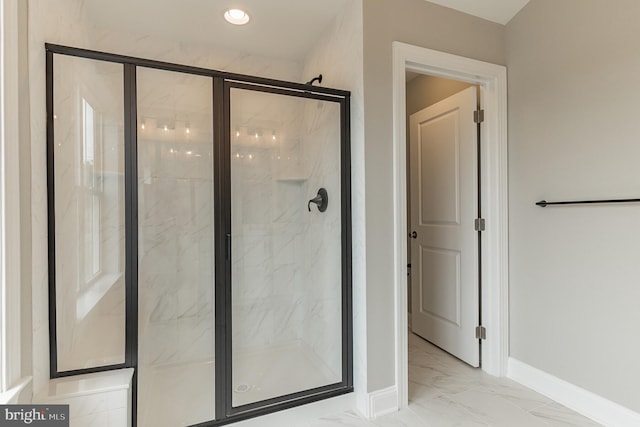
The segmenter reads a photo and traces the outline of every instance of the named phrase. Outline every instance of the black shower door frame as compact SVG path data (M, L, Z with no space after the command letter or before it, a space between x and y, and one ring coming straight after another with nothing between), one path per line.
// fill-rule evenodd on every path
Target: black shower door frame
M353 339L352 326L351 243L350 122L350 104L348 95L337 97L332 94L318 93L312 90L318 88L305 85L304 91L284 86L266 85L236 80L220 79L214 82L214 111L219 111L224 126L218 128L215 138L225 143L216 145L217 170L215 206L220 208L215 211L216 235L225 237L224 241L218 239L216 243L216 282L226 286L216 286L216 366L216 390L227 390L224 394L216 394L216 416L227 413L227 418L208 425L217 425L262 415L343 394L353 391ZM332 384L236 407L232 403L233 382L232 377L232 313L230 309L232 301L231 252L232 245L231 206L231 115L230 110L232 88L338 103L340 108L341 228L342 325L342 381Z
M137 425L138 307L138 244L137 149L137 102L136 69L140 67L211 77L213 81L214 216L215 242L215 393L215 419L196 425L200 427L224 425L348 393L353 391L352 250L350 117L350 92L298 83L233 73L46 43L45 47L46 55L47 163L48 238L50 378L57 378L127 368L135 368L132 383L132 427ZM232 290L231 267L231 171L230 92L234 88L337 103L340 107L341 239L342 343L342 380L336 383L236 407L232 406L232 319L231 300ZM68 371L58 371L57 358L55 225L54 140L54 114L53 65L55 55L64 55L122 64L124 81L125 207L125 289L125 363Z

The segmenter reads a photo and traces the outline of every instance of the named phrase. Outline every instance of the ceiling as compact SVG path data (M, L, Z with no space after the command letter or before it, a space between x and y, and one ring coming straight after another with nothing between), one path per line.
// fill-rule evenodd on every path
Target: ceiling
M528 0L426 0L432 3L447 7L494 22L505 25L530 1Z
M84 4L91 20L97 25L120 31L191 43L204 44L271 58L300 61L352 0L179 0L85 0ZM426 0L435 3L505 25L529 0ZM253 17L249 24L241 27L228 24L223 19L223 12L230 7L242 7Z
M317 41L351 0L323 0L319 1L301 0L110 0L85 0L86 9L92 21L97 25L117 30L152 36L166 39L217 46L232 50L236 49L244 53L274 58L293 60L300 60ZM223 17L224 11L232 7L240 7L247 11L252 18L249 24L242 26L235 26L227 23Z

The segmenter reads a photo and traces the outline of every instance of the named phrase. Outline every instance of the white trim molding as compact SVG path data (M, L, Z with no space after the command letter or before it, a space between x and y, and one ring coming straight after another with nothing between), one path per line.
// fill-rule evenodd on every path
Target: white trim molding
M358 396L357 408L366 419L375 419L378 417L398 411L398 395L396 386L392 386L387 388L368 393Z
M18 87L19 76L18 69L18 0L1 0L0 5L0 222L0 392L7 392L20 382L21 370L21 333L20 322L21 318L20 255L20 225L19 136L18 108L19 104Z
M398 407L403 409L408 403L408 356L407 279L406 270L407 258L406 241L407 237L406 149L406 87L405 74L407 70L420 73L472 83L480 85L480 101L485 113L485 121L482 130L481 173L482 210L486 223L486 230L483 235L481 252L490 256L482 256L482 322L487 330L487 338L482 344L482 369L493 376L503 376L507 375L508 351L508 230L507 109L507 76L506 67L394 41L393 46L393 100L394 122L393 156L394 168L394 277L396 321L396 384L398 388Z
M509 358L508 367L508 377L513 380L601 424L606 426L627 427L640 426L640 414L607 399L554 376L513 358Z

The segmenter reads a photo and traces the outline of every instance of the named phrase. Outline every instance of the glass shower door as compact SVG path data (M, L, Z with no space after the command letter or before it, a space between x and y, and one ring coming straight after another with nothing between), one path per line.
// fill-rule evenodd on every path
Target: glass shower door
M267 88L232 83L229 90L230 110L231 287L231 412L238 412L322 392L343 381L344 353L341 204L341 103L299 92L272 91Z
M182 427L214 419L214 313L213 148L213 85L212 78L170 71L137 67L138 143L138 250L139 256L138 303L138 427Z

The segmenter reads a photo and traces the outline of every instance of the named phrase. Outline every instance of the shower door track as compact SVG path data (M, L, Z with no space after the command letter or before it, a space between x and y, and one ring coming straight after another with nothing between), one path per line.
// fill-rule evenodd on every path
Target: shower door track
M129 368L136 369L132 381L132 427L137 425L138 313L138 269L137 121L136 68L141 67L211 77L213 81L214 218L215 288L215 400L215 420L199 423L198 427L224 425L344 394L353 391L352 255L351 218L350 92L342 90L151 60L47 43L45 47L46 52L47 130L47 178L48 212L50 377L55 378ZM340 153L341 251L342 381L236 407L232 406L231 267L230 241L231 235L230 112L230 88L235 88L338 103L340 107ZM124 80L125 208L125 264L126 268L125 335L125 363L66 371L60 371L57 366L56 291L54 160L53 64L55 55L63 55L122 64Z

